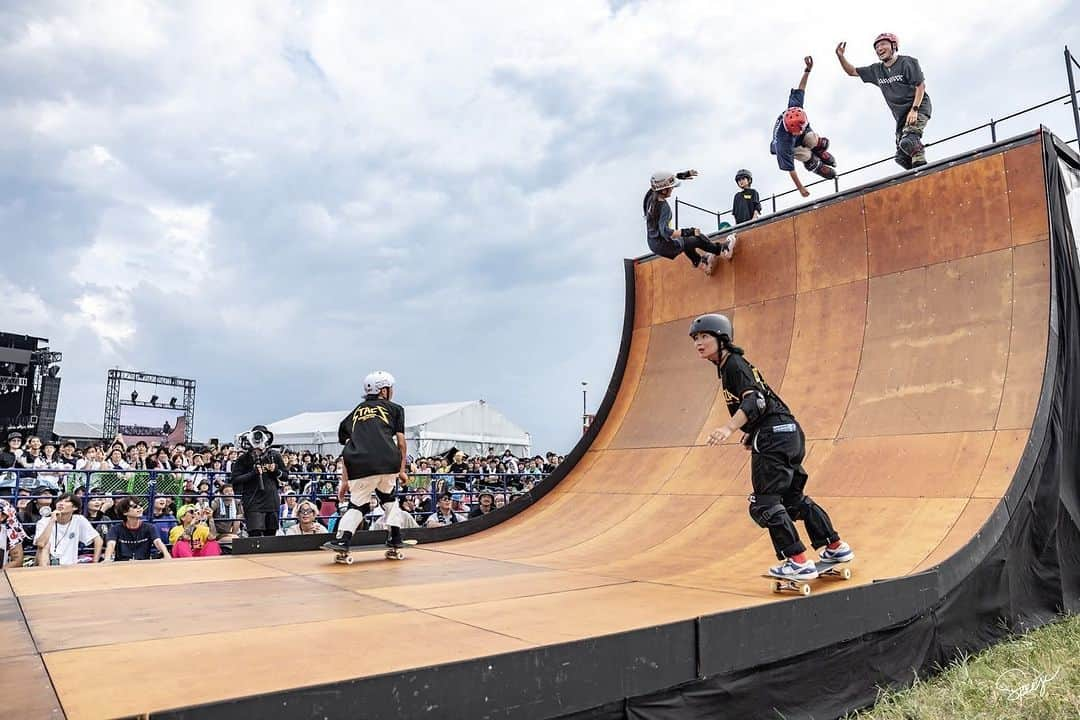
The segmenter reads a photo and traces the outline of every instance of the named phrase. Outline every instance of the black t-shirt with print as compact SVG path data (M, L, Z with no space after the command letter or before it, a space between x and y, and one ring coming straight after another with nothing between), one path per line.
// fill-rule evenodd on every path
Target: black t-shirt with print
M734 195L732 211L737 224L751 220L755 211L761 212L761 205L758 192L752 188L746 188L745 190L741 190Z
M792 417L789 409L783 401L767 384L759 371L741 355L732 352L717 369L719 378L721 379L727 408L732 416L739 410L743 396L748 390L757 390L765 399L765 407L757 421L747 423L740 429L749 435L766 422L779 417Z
M115 560L119 561L134 560L149 560L154 541L160 537L156 527L152 523L142 522L136 530L128 529L123 523L111 526L108 532L107 541L116 541L115 554Z
M342 457L350 479L400 472L402 459L396 439L396 433L404 433L404 407L372 395L358 405L339 425L339 442L345 446Z

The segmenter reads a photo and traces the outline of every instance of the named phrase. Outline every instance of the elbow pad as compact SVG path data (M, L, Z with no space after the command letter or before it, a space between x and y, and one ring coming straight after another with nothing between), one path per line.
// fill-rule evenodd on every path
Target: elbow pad
M767 407L767 403L763 394L759 390L754 390L743 397L740 404L740 408L748 418L749 423L754 423L764 415Z

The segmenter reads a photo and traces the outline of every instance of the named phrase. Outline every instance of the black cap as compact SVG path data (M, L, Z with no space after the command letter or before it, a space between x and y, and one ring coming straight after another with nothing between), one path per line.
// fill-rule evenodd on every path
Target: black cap
M12 431L8 434L7 439L9 440L17 438L22 440L23 436L19 431Z

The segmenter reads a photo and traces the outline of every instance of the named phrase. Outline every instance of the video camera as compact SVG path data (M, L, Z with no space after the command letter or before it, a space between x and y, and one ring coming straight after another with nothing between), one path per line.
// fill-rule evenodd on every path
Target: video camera
M244 450L255 450L260 453L270 448L273 443L273 434L265 425L256 425L249 431L240 434L237 438L238 445Z

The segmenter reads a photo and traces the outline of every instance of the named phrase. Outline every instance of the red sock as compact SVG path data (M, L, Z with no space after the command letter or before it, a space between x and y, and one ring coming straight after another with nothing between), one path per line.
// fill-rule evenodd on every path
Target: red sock
M837 540L837 541L830 543L827 545L828 549L833 550L837 549L841 544L841 540Z
M802 564L806 563L806 558L805 553L801 553L789 557L793 561Z

